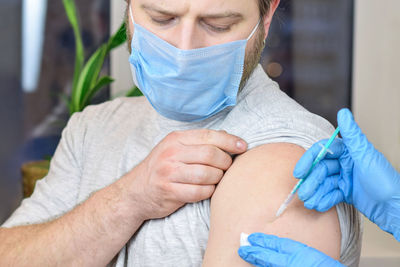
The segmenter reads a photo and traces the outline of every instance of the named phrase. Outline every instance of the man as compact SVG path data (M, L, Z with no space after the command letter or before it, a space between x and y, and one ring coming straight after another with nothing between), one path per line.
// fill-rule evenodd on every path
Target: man
M358 214L348 207L342 205L323 214L306 210L298 200L276 221L274 215L276 210L296 181L291 174L296 162L312 143L329 136L333 130L332 126L321 118L308 112L280 91L257 64L271 21L280 0L208 0L204 1L170 0L133 0L128 3L128 20L131 43L131 63L134 80L147 98L121 99L90 108L71 118L51 164L49 175L37 184L34 194L22 204L0 230L0 257L3 262L18 265L83 265L96 266L109 264L117 266L201 266L236 266L247 265L237 254L240 232L263 231L293 238L308 244L349 265L356 264L359 256L359 243ZM231 156L241 154L232 162Z
M367 139L355 121L349 109L343 109L338 114L338 124L341 130L342 139L336 139L332 147L333 155L328 155L310 175L299 190L299 197L304 203L305 207L323 212L331 208L341 202L345 202L353 205L369 219L377 225L384 231L393 235L396 240L400 242L400 175L390 163ZM249 236L250 246L244 246L239 249L240 256L248 262L260 267L299 266L305 267L318 266L344 267L339 262L313 248L292 240L260 233L256 233ZM327 140L318 143L305 153L296 166L293 174L303 179L317 154L320 147L319 144Z

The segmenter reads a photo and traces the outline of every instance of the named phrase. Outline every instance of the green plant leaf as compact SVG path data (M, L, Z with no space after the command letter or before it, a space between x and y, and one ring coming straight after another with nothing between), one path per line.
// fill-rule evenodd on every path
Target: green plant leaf
M70 114L75 112L82 111L85 107L92 100L90 99L95 94L91 93L98 82L98 78L100 73L106 57L111 50L117 47L125 42L126 40L125 26L122 24L117 33L113 35L107 43L98 48L95 52L89 59L82 69L76 86L74 92L71 96L72 105L72 109L70 110ZM99 90L100 88L96 89Z
M114 79L108 76L105 76L100 79L99 80L96 85L92 88L88 94L86 94L84 99L82 102L82 106L79 108L82 110L88 105L90 104L90 101L95 94L101 89L106 86L114 82Z
M102 45L90 58L83 68L79 78L75 93L72 97L73 109L74 112L81 111L82 103L85 98L86 94L90 93L90 89L94 87L96 83L97 77L98 77L102 67L107 50L107 45Z
M122 24L116 33L112 36L108 42L108 52L113 49L118 47L124 43L125 43L127 39L126 32L126 28L125 23L122 23Z
M128 97L134 97L143 96L142 92L140 91L138 87L134 86L131 90L127 92L125 96Z
M63 0L63 4L68 18L73 29L75 40L75 50L76 48L75 57L75 62L72 91L71 94L73 95L75 92L79 77L84 64L84 48L81 36L80 28L79 27L77 11L76 6L74 0Z

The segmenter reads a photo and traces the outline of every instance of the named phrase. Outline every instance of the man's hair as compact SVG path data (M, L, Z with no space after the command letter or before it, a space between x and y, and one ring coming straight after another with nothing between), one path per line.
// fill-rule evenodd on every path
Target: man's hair
M273 0L257 0L258 2L260 13L260 17L263 18L266 16L269 11L271 2Z

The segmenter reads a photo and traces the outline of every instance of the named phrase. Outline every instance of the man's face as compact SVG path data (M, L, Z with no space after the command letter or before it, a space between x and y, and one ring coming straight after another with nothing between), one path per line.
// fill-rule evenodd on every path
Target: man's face
M256 0L203 0L199 1L185 0L129 0L132 7L133 16L136 23L142 26L170 44L180 49L187 50L211 46L249 38L252 31L259 21L259 8ZM264 21L262 21L257 32L249 41L246 50L246 56L244 73L242 83L246 81L257 64L259 60L263 47L263 41L267 35L264 26ZM132 21L129 22L129 40L130 42L134 31L134 27Z

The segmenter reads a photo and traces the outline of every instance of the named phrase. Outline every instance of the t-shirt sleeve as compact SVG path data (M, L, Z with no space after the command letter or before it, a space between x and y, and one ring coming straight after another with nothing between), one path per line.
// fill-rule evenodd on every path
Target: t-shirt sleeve
M80 113L72 116L62 134L61 140L51 161L48 175L37 182L32 196L23 200L20 206L1 227L12 227L16 226L43 223L54 219L73 209L76 204L82 168L81 163L85 133L85 129L83 122L82 114Z
M317 141L328 138L334 132L334 128L328 121L321 117L308 111L284 93L273 83L265 88L246 98L241 106L241 113L246 114L246 118L242 120L241 133L241 137L245 139L249 145L249 149L268 143L292 143L307 149L311 147Z
M255 122L258 126L250 129L246 135L247 140L249 144L249 149L268 143L291 143L302 147L306 150L310 148L312 145L320 140L329 138L334 131L333 127L331 124L321 117L306 111L297 111L290 114L286 114L284 117L277 115L264 121L260 120Z

